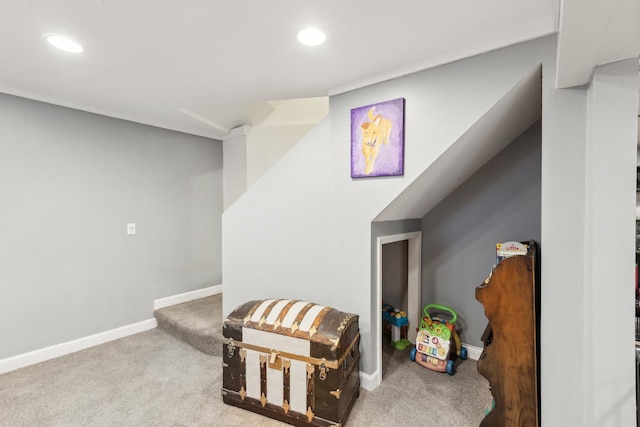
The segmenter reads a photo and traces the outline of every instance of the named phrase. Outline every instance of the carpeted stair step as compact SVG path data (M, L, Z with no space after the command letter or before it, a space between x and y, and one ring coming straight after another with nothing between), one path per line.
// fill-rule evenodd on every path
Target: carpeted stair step
M157 310L154 313L159 328L179 338L204 353L221 357L223 344L222 327L222 294L217 294L212 296L198 299L188 302L167 307Z

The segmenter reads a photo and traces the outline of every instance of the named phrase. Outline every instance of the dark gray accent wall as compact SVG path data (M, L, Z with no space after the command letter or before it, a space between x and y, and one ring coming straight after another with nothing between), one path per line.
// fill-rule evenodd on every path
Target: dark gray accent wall
M497 155L433 209L422 218L423 244L422 305L433 303L443 304L455 309L459 316L458 324L462 341L479 347L483 346L480 339L487 322L482 306L475 298L475 288L486 278L495 262L495 244L499 242L533 240L540 241L541 171L541 123L537 122Z
M388 304L398 309L406 311L408 308L408 240L404 240L382 245L382 299L383 303Z
M0 359L58 344L152 318L154 299L221 284L222 147L221 142L6 95L0 93L0 338ZM129 237L126 232L126 223L136 223L137 234Z
M421 219L406 219L408 220L372 222L371 225L371 244L373 249L372 252L372 264L375 264L375 250L376 242L379 237L421 231Z

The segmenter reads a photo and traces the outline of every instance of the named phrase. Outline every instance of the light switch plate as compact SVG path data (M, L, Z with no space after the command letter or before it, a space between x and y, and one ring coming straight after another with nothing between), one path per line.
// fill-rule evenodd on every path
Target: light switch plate
M127 234L130 235L135 235L136 233L136 224L134 223L128 223L127 226Z

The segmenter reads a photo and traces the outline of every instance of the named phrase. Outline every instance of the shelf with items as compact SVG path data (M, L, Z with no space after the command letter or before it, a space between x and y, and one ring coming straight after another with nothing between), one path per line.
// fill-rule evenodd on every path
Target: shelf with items
M382 310L384 329L389 331L391 334L391 345L398 350L403 350L413 344L407 339L408 327L408 318L406 312L383 303Z

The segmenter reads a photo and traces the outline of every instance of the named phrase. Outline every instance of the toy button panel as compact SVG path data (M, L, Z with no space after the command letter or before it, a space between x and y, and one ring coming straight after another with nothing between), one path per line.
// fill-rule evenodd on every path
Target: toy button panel
M451 340L436 336L432 336L429 332L429 329L419 330L416 342L416 347L417 351L440 360L448 360L449 355Z

